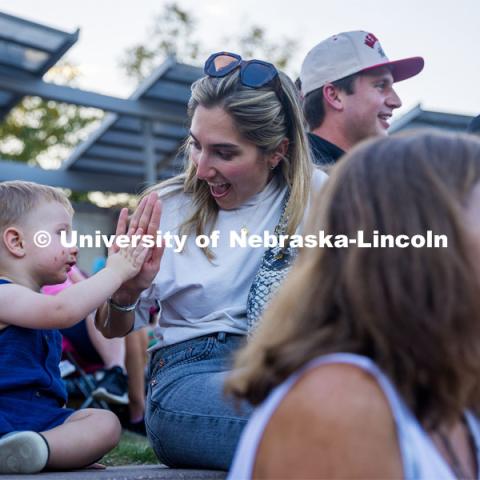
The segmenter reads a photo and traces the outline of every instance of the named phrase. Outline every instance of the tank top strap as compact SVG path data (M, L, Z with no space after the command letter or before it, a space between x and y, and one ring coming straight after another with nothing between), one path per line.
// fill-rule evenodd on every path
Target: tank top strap
M361 355L349 353L334 353L322 356L312 360L308 363L295 375L295 381L306 371L321 365L339 363L353 365L368 373L375 378L387 399L396 426L404 471L404 478L418 478L415 457L415 446L406 440L408 436L407 428L413 424L419 424L416 418L407 406L388 377L384 374L373 360L368 357Z
M322 356L315 359L306 364L294 377L298 377L306 371L321 365L337 363L347 364L356 366L364 371L368 373L376 379L379 385L386 396L393 411L394 417L396 420L396 414L403 416L412 417L412 414L405 404L390 380L380 369L373 360L365 356L349 353L334 353Z
M429 436L401 396L391 381L371 359L361 355L349 353L332 353L313 359L275 388L261 405L254 412L242 436L228 480L240 477L245 478L251 478L257 450L264 431L273 413L297 381L308 371L321 365L336 364L346 364L355 366L368 373L376 380L388 401L393 419L394 419L403 468L403 478L411 479L422 478L437 478L453 480L454 476L450 468L437 450ZM466 411L465 417L476 446L477 464L480 464L479 448L480 444L480 423L473 413Z
M480 465L480 424L478 418L470 411L465 411L465 419L470 432L472 436L477 457L476 458L477 462L477 466ZM480 468L480 467L478 467L478 472L480 478Z
M404 478L419 478L416 474L413 446L409 446L408 442L401 440L409 436L402 430L405 423L405 417L411 422L411 415L389 380L372 360L367 357L356 354L346 353L334 353L318 357L310 361L274 389L263 403L255 410L243 435L236 454L236 459L231 470L242 477L251 478L256 452L265 429L271 417L287 394L299 379L308 371L321 365L336 364L346 364L353 365L370 374L375 378L387 398L396 424L404 467ZM233 480L234 476L229 475L228 480Z

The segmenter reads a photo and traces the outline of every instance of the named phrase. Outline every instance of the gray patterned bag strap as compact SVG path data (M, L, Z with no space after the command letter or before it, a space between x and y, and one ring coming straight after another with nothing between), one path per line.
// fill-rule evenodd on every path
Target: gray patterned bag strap
M276 246L267 248L264 255L249 292L247 300L247 327L248 335L252 334L256 327L260 318L268 303L281 284L297 254L297 248ZM281 215L274 232L277 237L287 233L288 218L286 214L286 209L291 191L288 190L283 198Z

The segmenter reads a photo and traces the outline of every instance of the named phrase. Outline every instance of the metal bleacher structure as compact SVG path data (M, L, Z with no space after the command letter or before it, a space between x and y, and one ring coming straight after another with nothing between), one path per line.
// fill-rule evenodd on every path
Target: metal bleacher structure
M405 130L432 128L460 133L466 131L469 124L473 118L473 116L427 110L422 108L420 103L392 123L388 133L393 133Z
M100 126L76 148L57 170L46 170L42 168L0 159L0 181L17 179L34 181L79 191L101 191L135 193L147 185L170 177L182 169L182 160L176 153L188 132L186 112L191 83L202 75L201 68L179 63L173 58L169 58L148 77L133 93L128 99L119 98L46 82L41 78L68 50L78 40L79 30L69 33L0 12L0 122L24 96L37 96L45 99L104 110L106 114Z
M119 98L46 82L42 78L47 71L56 64L78 39L79 31L69 33L40 24L0 12L0 122L24 96L38 96L44 99L100 109L106 113L101 125L84 141L76 148L58 170L47 170L17 162L0 160L0 181L17 179L34 181L79 191L100 191L136 193L146 186L173 175L182 169L183 159L176 154L187 133L187 116L186 111L191 83L202 75L201 68L179 63L173 58L169 58L150 75L133 93L128 99ZM392 123L391 132L414 128L425 127L464 131L472 117L448 113L423 110L420 104Z

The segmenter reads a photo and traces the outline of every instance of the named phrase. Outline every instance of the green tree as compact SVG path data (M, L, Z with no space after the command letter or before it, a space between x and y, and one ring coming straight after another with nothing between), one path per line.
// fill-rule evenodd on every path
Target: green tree
M169 55L174 55L178 61L197 65L202 63L208 54L220 49L218 46L209 46L201 43L197 36L196 31L198 20L174 2L166 5L159 15L155 17L151 33L145 43L136 45L128 49L121 60L120 65L125 71L129 77L140 80L148 76L156 66L160 65ZM291 38L284 38L280 40L273 40L269 38L264 27L256 25L243 26L241 33L231 35L220 42L224 50L230 50L240 54L243 58L261 58L271 62L281 69L287 69L290 60L298 45L297 41Z
M269 38L265 28L257 25L252 25L246 29L246 32L230 40L226 38L224 41L227 45L230 41L234 46L233 52L239 52L241 56L247 59L252 58L259 58L271 62L278 68L282 70L287 70L292 57L298 47L298 42L291 38L286 37L281 40L273 40Z
M141 80L149 75L153 69L162 63L167 56L174 55L179 61L188 62L194 62L198 59L201 48L200 42L196 37L197 20L192 17L188 12L182 9L175 3L168 3L164 8L154 19L148 38L147 44L138 44L128 48L120 62L120 66L128 76L137 80Z
M90 130L93 123L103 117L100 111L52 101L44 100L38 97L24 97L0 125L0 157L14 161L25 162L33 165L38 164L43 167L50 168L58 167L69 151L83 139ZM79 71L69 63L62 63L53 68L48 74L48 79L57 83L74 85Z

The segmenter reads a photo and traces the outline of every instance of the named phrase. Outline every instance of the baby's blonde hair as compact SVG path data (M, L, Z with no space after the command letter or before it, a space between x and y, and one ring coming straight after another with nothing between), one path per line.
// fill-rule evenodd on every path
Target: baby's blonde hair
M53 202L57 202L64 206L69 213L73 215L73 207L65 194L60 190L56 188L31 182L15 180L17 181L8 181L0 183L0 230L3 231L6 227L22 220L24 216L32 211L42 201Z

